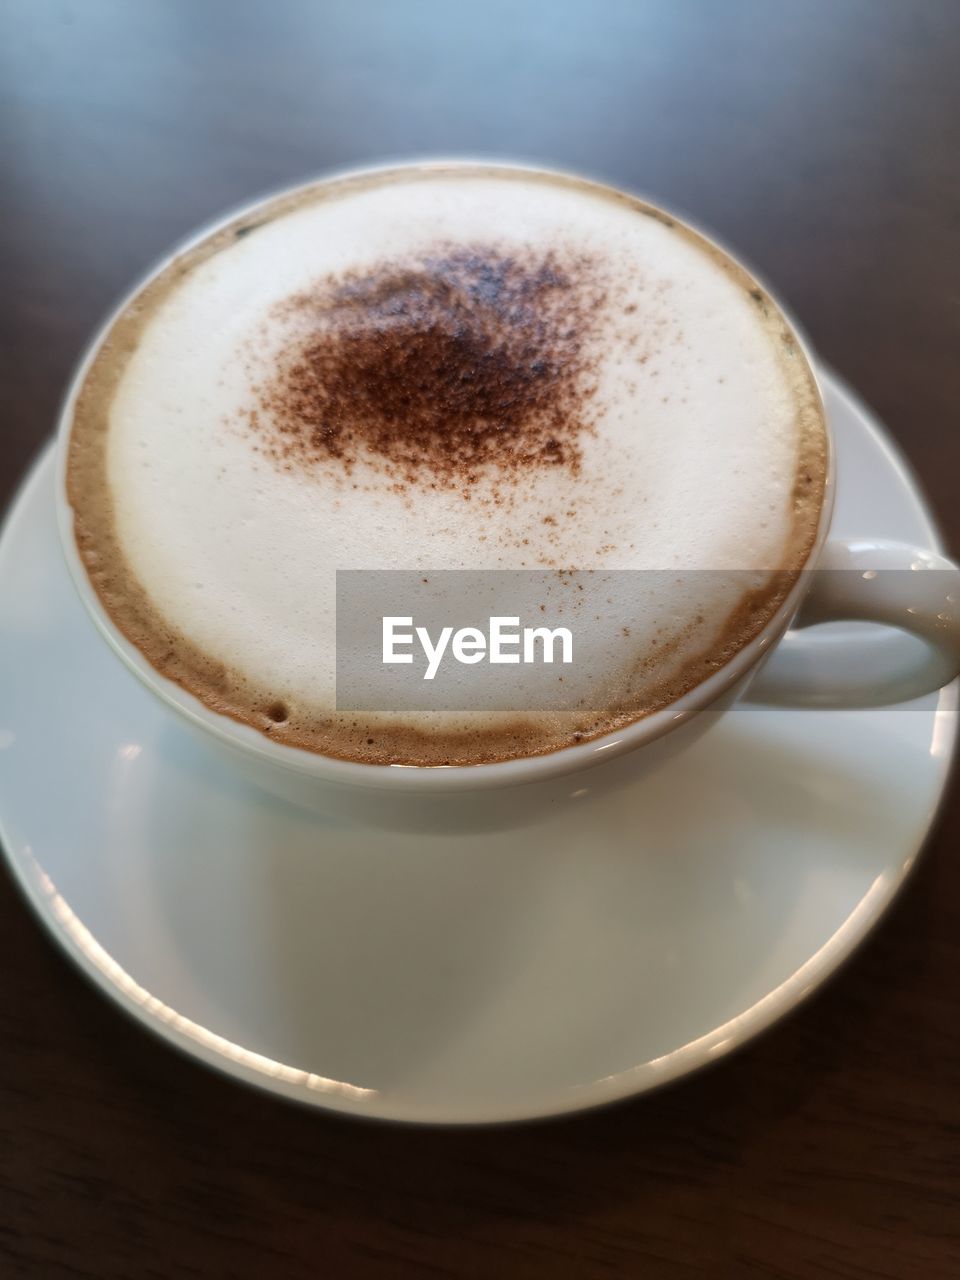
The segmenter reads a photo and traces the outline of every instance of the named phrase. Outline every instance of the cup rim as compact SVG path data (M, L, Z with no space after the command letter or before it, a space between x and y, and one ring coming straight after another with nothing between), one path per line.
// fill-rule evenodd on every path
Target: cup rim
M689 720L739 683L782 635L801 601L809 571L819 555L829 528L834 499L834 446L816 361L805 331L760 274L715 236L669 206L595 178L552 167L507 160L458 156L414 158L338 168L258 195L197 228L151 264L118 301L94 333L72 373L58 413L56 432L56 502L59 537L73 584L97 628L124 664L150 691L197 728L212 735L224 745L273 766L322 781L394 791L421 792L470 791L513 786L587 769L652 742ZM816 535L794 585L764 628L714 673L659 710L590 741L570 744L546 753L492 762L450 765L374 764L341 759L269 739L251 726L208 708L200 699L160 673L114 623L89 579L75 540L73 510L67 496L67 458L74 403L93 360L118 319L147 285L175 259L237 220L248 217L268 202L328 183L411 169L512 171L572 181L598 193L623 197L639 208L670 218L738 267L764 293L782 317L809 372L824 428L826 455L824 489Z

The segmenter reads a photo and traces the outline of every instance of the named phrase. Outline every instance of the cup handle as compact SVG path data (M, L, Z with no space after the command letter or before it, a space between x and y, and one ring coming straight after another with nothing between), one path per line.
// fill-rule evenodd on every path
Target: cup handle
M828 541L814 570L808 594L794 622L751 683L745 699L766 704L832 708L878 706L907 700L938 690L960 674L960 568L942 555L899 542L861 538ZM848 620L868 621L885 625L861 636L816 630L816 624Z

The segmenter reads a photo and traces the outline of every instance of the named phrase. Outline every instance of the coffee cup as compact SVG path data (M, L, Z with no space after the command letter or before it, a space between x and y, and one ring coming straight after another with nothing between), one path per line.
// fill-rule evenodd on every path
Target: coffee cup
M83 399L111 347L134 346L150 291L184 275L194 255L209 263L209 246L233 245L319 190L404 184L405 168L347 174L263 200L206 229L158 267L124 301L97 336L71 383L60 420L57 493L58 519L71 576L97 627L124 663L183 722L254 784L328 817L418 830L482 829L531 821L546 804L581 802L635 778L688 746L739 698L795 706L865 706L901 701L941 687L960 672L960 571L947 559L924 549L872 538L838 539L829 535L834 491L834 452L809 346L768 289L733 256L665 210L576 178L502 166L443 164L412 167L453 184L480 173L494 181L566 184L590 198L606 199L676 236L680 232L718 264L725 288L731 281L762 310L790 364L790 387L801 387L805 412L818 447L813 463L800 470L815 473L811 493L793 501L805 521L795 557L779 577L781 590L766 589L763 615L738 633L731 652L712 641L718 660L669 686L669 695L602 731L573 734L562 740L534 737L528 754L521 748L502 758L422 758L373 760L316 750L283 733L286 703L265 727L191 686L149 652L96 571L110 556L82 536L83 511L78 511L76 426ZM347 404L367 390L355 382L362 352L355 335L358 295L364 319L375 313L377 352L392 338L384 338L383 284L389 285L388 315L392 327L398 314L437 333L437 306L447 324L452 287L459 307L487 304L491 271L510 306L495 322L536 325L529 333L568 334L591 317L570 308L573 293L597 308L609 307L610 287L579 279L556 255L518 269L516 249L492 252L477 265L476 236L467 237L472 259L459 251L416 259L442 275L441 288L418 292L410 302L410 267L378 277L337 276L337 291L324 293L324 325L348 304L349 325L321 350L325 405L332 386L341 386ZM379 466L387 458L386 484L398 487L398 465L415 490L425 467L448 466L447 453L436 462L436 430L431 418L427 434L433 454L414 455L378 425ZM845 619L874 622L911 633L924 644L905 648L898 644L866 646L856 637L817 638L815 625ZM556 392L598 383L600 375L580 357L586 343L563 345L553 367L549 421L558 423ZM548 438L539 427L524 443L523 463L539 449L535 463L554 466L565 449L573 486L581 482L580 437L568 438L552 426ZM289 433L258 444L261 466L290 470ZM543 412L544 388L529 389L526 373L509 403L522 399L527 423ZM340 467L343 457L326 442L328 455L310 465ZM499 435L479 462L471 455L468 470L478 471L501 445ZM485 359L490 349L490 318L485 311L480 329ZM511 353L496 331L494 349L501 368ZM536 367L550 366L550 350L534 349ZM457 311L454 328L459 342L470 323ZM618 313L634 316L636 304L618 297ZM463 436L472 450L477 433L470 417ZM345 332L349 332L351 365L340 360ZM559 323L552 331L543 317L559 305ZM283 403L271 400L281 418L289 404L289 376ZM318 305L311 294L301 309L313 315ZM529 334L520 333L525 360L529 354ZM402 306L396 303L397 280L403 281ZM521 511L532 502L521 489ZM398 340L409 345L411 335L403 329ZM582 419L585 401L573 406ZM578 379L564 372L564 360ZM589 438L583 446L589 463Z

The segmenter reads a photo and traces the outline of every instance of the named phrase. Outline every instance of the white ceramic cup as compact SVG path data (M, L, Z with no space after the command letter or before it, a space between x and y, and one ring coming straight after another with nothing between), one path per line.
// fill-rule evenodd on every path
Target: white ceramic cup
M828 537L834 490L833 447L828 448L827 481L817 538L806 566L779 610L759 634L718 671L670 705L614 733L547 754L495 763L440 767L360 764L328 757L273 741L254 729L210 710L180 686L160 675L114 625L87 577L74 538L72 510L66 498L66 447L74 401L94 355L117 318L145 284L171 260L171 254L131 291L95 338L71 382L60 417L58 446L57 513L63 547L75 586L98 628L129 670L252 782L290 801L333 818L354 819L392 828L431 831L504 827L531 820L547 805L604 793L675 754L701 735L741 694L762 702L801 706L866 706L902 701L938 689L960 674L960 569L944 557L924 549L868 537L839 540ZM865 620L887 625L872 644L847 636L809 638L808 626L839 620ZM274 193L204 229L175 251L177 255L236 218L250 218ZM808 344L788 317L800 355L812 365ZM902 632L911 633L925 643L904 646ZM766 283L757 284L776 302Z

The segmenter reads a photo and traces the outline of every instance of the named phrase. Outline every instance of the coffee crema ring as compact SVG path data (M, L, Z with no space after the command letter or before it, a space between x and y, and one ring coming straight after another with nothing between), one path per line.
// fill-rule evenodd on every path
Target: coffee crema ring
M825 492L827 437L816 380L785 319L749 273L690 228L640 200L577 178L496 166L450 164L372 171L284 192L173 256L118 312L88 363L69 414L65 480L78 552L110 622L157 672L214 710L289 746L369 765L469 765L543 754L617 730L673 702L738 652L769 620L815 542ZM525 682L502 702L413 709L339 697L338 581L341 570L413 571L418 577L463 570L545 572L520 609L524 624L562 626L573 609L578 630L577 668L541 666L564 693L559 705L538 703ZM587 606L562 603L570 570L627 571L636 590L605 589ZM691 590L645 591L648 570L671 578L683 567L697 571ZM483 588L468 604L491 616L504 613Z

